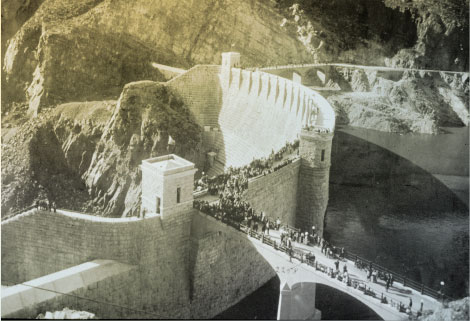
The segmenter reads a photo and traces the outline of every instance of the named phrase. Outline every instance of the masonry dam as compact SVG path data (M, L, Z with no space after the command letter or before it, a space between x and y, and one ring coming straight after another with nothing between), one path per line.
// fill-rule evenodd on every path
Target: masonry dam
M194 175L197 170L194 164L175 155L168 155L142 161L142 209L147 213L144 217L108 218L61 210L56 213L33 209L2 222L2 285L9 287L2 289L2 317L34 318L40 313L68 308L90 311L101 318L212 318L237 303L279 274L275 267L282 264L262 242L255 242L239 231L199 212L193 206ZM335 112L323 97L297 82L259 71L238 69L240 56L236 53L224 53L221 66L198 65L166 82L166 86L178 94L190 109L204 130L203 139L210 165L209 172L219 172L226 168L247 165L254 159L268 156L296 138L300 140L299 157L288 165L272 173L249 181L245 197L256 210L265 212L272 218L280 217L283 223L303 228L315 225L321 235L327 203L331 147L335 123ZM287 308L278 315L284 318L309 318L316 315L314 301L296 315L286 296L290 289L298 288L298 281L280 278L290 285L283 288L280 302ZM398 319L397 314L362 300L383 317ZM301 289L314 298L315 288L306 283Z

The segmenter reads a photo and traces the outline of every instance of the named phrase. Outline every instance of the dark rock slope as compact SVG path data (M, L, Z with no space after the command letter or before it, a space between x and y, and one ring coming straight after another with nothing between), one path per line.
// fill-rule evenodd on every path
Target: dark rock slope
M276 0L277 5L286 17L285 27L294 29L298 36L311 50L319 62L346 62L370 65L381 65L459 71L468 71L469 67L469 2L464 0L299 0Z

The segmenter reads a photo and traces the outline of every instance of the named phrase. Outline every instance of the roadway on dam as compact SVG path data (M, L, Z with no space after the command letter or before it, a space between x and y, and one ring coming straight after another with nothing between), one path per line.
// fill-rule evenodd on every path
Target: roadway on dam
M399 320L408 319L408 315L398 311L397 305L401 304L407 307L411 297L413 304L412 311L415 316L420 307L421 299L423 302L423 310L433 310L440 306L440 302L415 290L405 287L401 284L395 281L392 287L387 292L385 288L385 284L383 280L377 280L377 283L367 281L366 272L357 268L353 262L348 260L340 260L340 271L342 271L344 265L346 264L349 275L352 280L363 284L378 296L377 298L367 295L362 291L346 284L298 260L293 258L290 260L288 255L253 237L249 237L259 252L271 265L276 271L280 279L282 289L286 283L291 287L296 284L302 282L308 282L324 284L331 287L348 294L365 304L385 320ZM315 255L316 261L321 264L335 269L334 259L327 258L321 251L319 247L311 246L294 242L294 249L299 250L306 253L310 252ZM271 230L269 237L278 243L280 242L279 231ZM382 294L387 298L388 304L381 303L380 298Z

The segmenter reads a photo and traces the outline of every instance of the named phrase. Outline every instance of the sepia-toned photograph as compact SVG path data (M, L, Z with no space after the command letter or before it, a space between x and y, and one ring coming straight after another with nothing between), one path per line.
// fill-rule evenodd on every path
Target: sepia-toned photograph
M469 321L469 111L470 107L469 62L469 0L1 0L1 319L89 319L340 320Z

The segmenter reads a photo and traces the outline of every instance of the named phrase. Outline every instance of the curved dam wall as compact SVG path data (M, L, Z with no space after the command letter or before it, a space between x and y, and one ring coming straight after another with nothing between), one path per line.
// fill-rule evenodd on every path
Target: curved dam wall
M231 166L242 166L249 163L255 158L265 157L284 146L286 142L292 142L297 138L303 126L310 125L332 131L334 127L334 112L324 98L308 88L289 80L262 72L244 70L236 68L222 68L220 78L223 93L222 100L222 106L219 117L219 124L221 129L225 151L225 156L222 160L226 167Z
M184 73L166 82L166 86L179 95L183 101L192 111L199 125L206 126L218 127L222 93L218 78L217 76L220 70L220 66L216 65L197 65Z
M217 160L227 167L231 166L236 167L248 164L255 158L267 157L270 153L283 147L287 141L291 142L299 137L302 127L308 125L330 132L334 131L335 119L334 111L327 101L320 95L312 90L296 82L267 73L223 66L196 66L185 73L171 80L167 84L173 91L180 95L185 104L190 108L201 126L209 126L212 133L211 139L205 140L205 148L218 151Z

